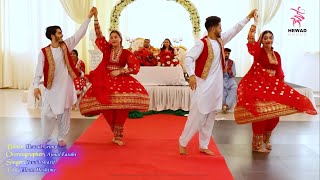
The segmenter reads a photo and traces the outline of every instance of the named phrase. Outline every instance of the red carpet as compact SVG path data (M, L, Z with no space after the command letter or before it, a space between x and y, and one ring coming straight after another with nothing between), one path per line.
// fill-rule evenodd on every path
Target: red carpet
M224 160L213 141L210 144L210 148L218 155L214 156L209 156L199 153L198 148L198 138L196 135L188 146L188 156L182 156L178 154L178 139L186 121L186 117L159 114L157 115L146 116L141 119L128 119L125 125L124 141L126 145L122 147L116 145L111 142L112 134L110 129L102 116L98 118L74 144L67 152L76 152L77 157L63 157L55 164L56 172L47 174L43 179L50 180L66 180L81 179L107 180L111 179L122 180L129 180L134 179L145 180L160 180L164 179L173 180L179 179L188 180L203 180L207 179L224 180L233 179L233 178Z

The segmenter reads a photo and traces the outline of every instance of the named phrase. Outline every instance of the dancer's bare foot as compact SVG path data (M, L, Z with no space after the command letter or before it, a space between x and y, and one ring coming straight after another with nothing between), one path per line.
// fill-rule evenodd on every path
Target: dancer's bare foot
M112 142L120 146L123 146L124 144L125 143L121 140L118 140L114 138L113 137Z
M257 149L252 149L252 151L257 152L265 153L269 153L271 151L267 149L266 149L262 147L263 148Z
M179 151L180 155L187 155L186 147L184 147L179 144Z
M271 151L272 150L272 146L270 142L266 142L268 143L265 143L266 147L267 150Z
M60 147L65 147L67 145L64 140L60 140L59 139L58 144Z
M213 152L209 149L204 149L200 148L200 150L199 148L200 152L208 155L213 156L215 155L214 152Z

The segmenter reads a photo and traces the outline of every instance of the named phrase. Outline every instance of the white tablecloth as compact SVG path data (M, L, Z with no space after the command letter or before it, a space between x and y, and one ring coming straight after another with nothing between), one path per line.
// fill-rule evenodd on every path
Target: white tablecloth
M166 110L176 110L181 109L185 111L189 111L189 108L191 100L193 93L189 86L144 86L149 94L150 100L149 110L159 111Z
M149 110L161 111L170 109L171 110L176 110L181 109L189 112L189 109L193 92L188 86L152 86L144 85L149 95L150 99L150 103ZM27 105L30 109L41 107L41 101L36 100L33 95L33 88L31 85L28 92ZM296 86L293 88L303 95L309 98L313 105L316 107L314 96L312 89L300 86ZM43 92L45 87L41 83L40 88L41 92ZM162 67L157 67L160 68Z
M145 86L150 98L150 103L149 110L161 111L170 109L171 110L176 110L181 109L185 111L189 111L191 100L192 97L194 92L188 87L190 86ZM311 102L314 106L316 108L314 97L312 90L313 89L302 87L296 87L295 90L296 90L300 93L309 98ZM233 107L232 110L233 112Z
M182 67L179 65L175 67L169 67L149 66L143 66L141 67L139 72L137 75L133 75L133 77L139 81L142 85L147 86L163 86L161 85L174 86L187 85L187 83L185 80Z

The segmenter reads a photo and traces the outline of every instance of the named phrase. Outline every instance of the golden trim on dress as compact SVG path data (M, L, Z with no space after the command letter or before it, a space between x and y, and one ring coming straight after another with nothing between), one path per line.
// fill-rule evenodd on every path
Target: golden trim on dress
M234 111L235 119L237 124L242 124L260 121L270 119L276 118L280 116L288 115L293 114L299 112L293 107L292 107L272 101L267 101L265 102L261 101L257 101L255 105L256 110L259 114L258 116L254 116L250 111L245 108L240 106L236 106Z
M65 43L60 43L60 47L61 47L64 54L64 60L67 67L67 69L69 73L69 74L72 78L73 79L77 77L77 76L73 70L69 62L68 55L69 52L68 51L67 47Z
M54 61L52 52L50 46L49 46L45 48L47 58L49 66L48 71L47 87L45 88L50 89L51 89L53 81L55 68L55 63Z
M205 66L204 67L203 71L201 75L202 80L203 79L206 79L208 75L212 64L214 59L214 53L212 47L212 45L209 39L209 37L207 37L206 40L208 48L208 55Z
M90 97L82 99L80 106L81 114L85 114L91 112L104 110L113 109L128 109L145 111L149 110L149 96L147 95L136 93L115 93L111 95L110 96L110 104L102 104L95 98L97 97Z

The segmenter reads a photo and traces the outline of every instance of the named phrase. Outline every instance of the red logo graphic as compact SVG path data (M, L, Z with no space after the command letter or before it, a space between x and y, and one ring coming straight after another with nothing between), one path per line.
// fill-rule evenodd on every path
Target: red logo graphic
M303 15L305 14L305 10L303 8L302 10L300 6L296 9L292 8L289 10L292 10L296 12L296 14L291 18L293 21L293 26L297 23L299 24L299 28L301 27L301 23L305 18Z

